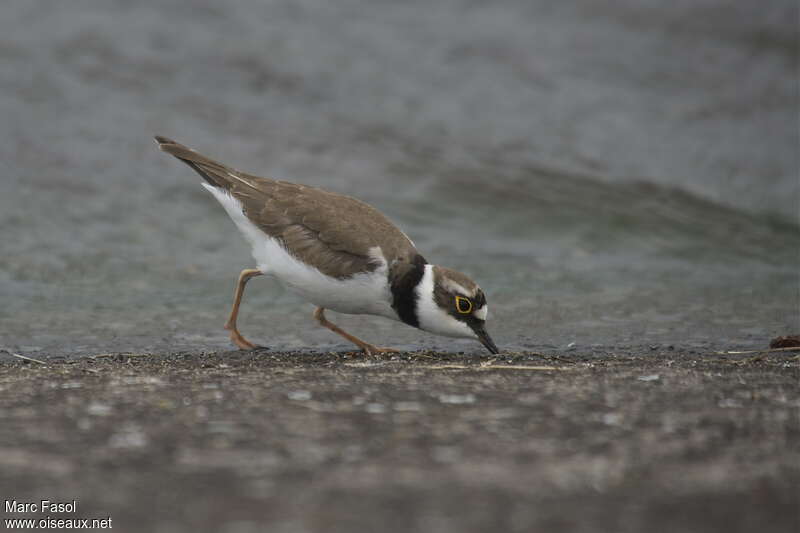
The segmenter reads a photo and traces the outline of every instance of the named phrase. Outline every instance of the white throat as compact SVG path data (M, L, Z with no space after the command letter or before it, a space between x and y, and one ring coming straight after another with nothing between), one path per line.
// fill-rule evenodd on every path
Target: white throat
M434 276L433 265L427 263L424 268L424 273L415 290L417 299L416 308L419 327L424 330L441 335L456 337L477 338L476 334L464 323L454 318L436 304L434 297Z

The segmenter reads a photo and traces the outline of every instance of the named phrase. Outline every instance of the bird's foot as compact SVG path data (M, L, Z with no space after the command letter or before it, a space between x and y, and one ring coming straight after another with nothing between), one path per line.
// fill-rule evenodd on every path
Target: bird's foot
M362 348L363 353L368 356L373 356L384 353L398 353L401 351L396 349L387 347L380 347L365 343L365 344Z
M230 339L239 349L244 350L253 350L261 347L250 342L243 337L237 329L226 324L224 328L230 330Z

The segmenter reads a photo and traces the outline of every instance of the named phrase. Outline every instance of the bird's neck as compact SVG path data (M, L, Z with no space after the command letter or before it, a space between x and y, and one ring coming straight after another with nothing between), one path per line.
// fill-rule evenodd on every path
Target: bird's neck
M418 309L419 287L428 275L432 285L433 265L428 264L421 255L417 255L411 262L403 265L402 271L398 272L391 281L392 307L401 321L414 327L420 327Z
M416 327L424 330L428 330L428 320L431 310L435 305L434 294L435 286L434 265L430 264L425 264L422 268L422 274L414 290L415 296L415 311Z

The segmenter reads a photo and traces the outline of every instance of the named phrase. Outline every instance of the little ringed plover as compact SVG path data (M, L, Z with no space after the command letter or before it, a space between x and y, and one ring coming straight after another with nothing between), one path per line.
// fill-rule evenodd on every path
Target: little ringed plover
M365 314L383 316L435 334L477 339L493 354L500 353L484 327L489 312L485 296L478 285L462 273L427 262L407 236L375 208L354 198L313 187L254 176L228 167L168 138L155 136L159 148L186 163L206 181L202 184L220 203L251 246L256 268L243 270L238 277L231 313L225 326L230 332L230 338L241 350L257 347L242 336L236 325L239 308L246 282L253 277L265 274L274 276L293 292L317 306L313 315L320 324L355 344L368 355L396 350L374 346L344 331L325 318L325 309L347 314Z

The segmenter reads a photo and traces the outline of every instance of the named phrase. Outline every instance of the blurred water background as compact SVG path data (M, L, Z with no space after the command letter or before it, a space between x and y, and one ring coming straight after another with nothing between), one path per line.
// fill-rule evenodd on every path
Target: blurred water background
M383 210L407 232L428 259L473 274L489 295L492 334L503 348L562 349L571 344L698 344L763 345L770 336L799 329L798 5L794 0L763 2L721 0L428 1L247 1L5 0L0 15L0 346L31 354L69 354L106 351L221 348L230 346L223 329L237 273L252 264L247 246L189 168L158 152L150 136L164 134L240 169L353 194ZM340 349L348 346L312 322L312 307L260 277L248 286L240 324L245 336L274 348ZM334 316L342 325L372 341L402 347L479 351L478 344L435 337L380 318Z

